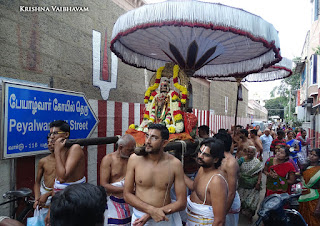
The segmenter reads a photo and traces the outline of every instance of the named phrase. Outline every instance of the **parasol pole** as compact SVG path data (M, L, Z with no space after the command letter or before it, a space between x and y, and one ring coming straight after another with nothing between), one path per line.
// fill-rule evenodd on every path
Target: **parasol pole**
M235 134L237 122L238 108L238 104L240 95L241 79L239 78L237 78L237 91L236 106L235 119L234 132ZM241 99L242 97L242 92L241 94Z

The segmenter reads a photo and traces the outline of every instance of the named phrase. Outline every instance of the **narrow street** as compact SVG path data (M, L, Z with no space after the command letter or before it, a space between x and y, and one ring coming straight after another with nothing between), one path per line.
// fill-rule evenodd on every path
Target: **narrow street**
M253 218L253 222L251 224L246 217L241 214L240 213L239 220L239 226L247 226L252 224L257 221L258 217L257 212ZM265 194L266 177L263 173L262 175L262 189L260 193L260 201L258 207L259 210L260 206L260 205L264 198Z

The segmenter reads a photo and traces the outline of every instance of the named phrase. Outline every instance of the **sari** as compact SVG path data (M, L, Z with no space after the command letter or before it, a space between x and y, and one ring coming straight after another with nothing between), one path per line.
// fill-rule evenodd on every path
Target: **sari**
M267 176L266 187L266 197L271 195L272 194L291 193L290 188L290 187L287 182L287 178L288 174L292 172L296 172L295 168L292 163L288 161L280 164L274 165L273 163L274 157L272 157L266 162L265 166L267 167L267 171L270 172L271 168L272 169L280 176L276 178L275 179L270 176Z
M294 151L296 150L291 151L290 149L290 155L293 159L295 163L296 164L297 164L298 156L297 154L301 151L301 142L299 140L293 139L291 140L286 142L286 144L290 146L291 147L295 148L296 145L300 146L299 147L299 151Z
M298 153L297 156L298 154L298 159L300 163L305 164L307 162L307 158L309 153L310 145L310 139L306 137L304 138L301 136L300 135L297 139L299 142L300 140L301 146L301 152Z
M320 166L309 166L303 173L303 186L304 188L302 194L299 198L299 211L307 223L307 224L311 226L316 225L320 225L320 217L317 217L313 214L319 200L319 196L320 188L319 186L315 186L315 183L319 185L320 177Z
M238 181L239 183L238 192L240 196L241 204L241 209L242 209L250 211L250 214L254 215L257 208L257 206L259 202L260 190L256 190L255 187L258 181L258 173L262 171L264 166L263 165L263 164L260 160L255 157L251 160L249 161L245 161L244 157L241 157L238 161L238 163L240 167L240 176Z

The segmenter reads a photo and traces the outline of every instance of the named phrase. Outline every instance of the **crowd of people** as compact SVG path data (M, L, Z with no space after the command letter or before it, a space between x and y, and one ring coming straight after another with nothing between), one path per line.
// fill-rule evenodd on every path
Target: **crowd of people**
M300 130L296 136L292 130L285 131L280 128L275 131L269 126L262 133L258 127L245 129L241 126L235 126L232 130L221 129L211 137L209 127L204 125L198 128L199 145L188 158L194 160L182 163L179 159L163 150L169 141L169 132L165 125L159 124L150 124L145 140L145 152L134 154L136 143L134 138L127 134L118 139L115 152L105 155L100 165L100 186L87 184L85 176L85 155L78 143L66 148L65 143L70 134L70 126L64 121L59 120L51 123L48 138L48 148L51 153L39 161L36 182L34 186L35 201L34 208L40 208L42 214L45 218L46 225L58 226L63 225L138 225L225 225L229 226L238 225L240 213L252 221L259 204L262 188L266 189L265 196L283 193L291 193L291 187L300 178L304 186L303 192L299 199L299 211L309 225L320 225L320 203L319 199L320 183L320 149L310 149L310 141L305 130ZM187 171L188 165L192 165L193 172ZM266 183L263 184L262 175L266 175Z

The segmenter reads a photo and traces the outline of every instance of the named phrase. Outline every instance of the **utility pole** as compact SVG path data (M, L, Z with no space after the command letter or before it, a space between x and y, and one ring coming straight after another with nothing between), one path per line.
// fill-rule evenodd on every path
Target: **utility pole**
M289 117L287 118L291 119L291 88L289 91L289 115L288 113Z

